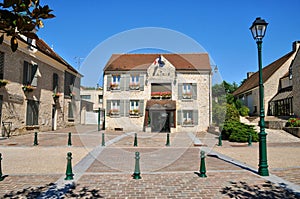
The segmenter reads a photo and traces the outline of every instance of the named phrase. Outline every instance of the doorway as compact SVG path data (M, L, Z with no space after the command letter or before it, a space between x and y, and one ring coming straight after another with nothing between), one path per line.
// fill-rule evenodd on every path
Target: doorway
M57 128L57 110L56 105L53 105L52 108L52 129L54 132Z
M150 124L152 133L153 132L170 132L170 113L167 111L161 110L163 111L150 111L150 114L151 122Z

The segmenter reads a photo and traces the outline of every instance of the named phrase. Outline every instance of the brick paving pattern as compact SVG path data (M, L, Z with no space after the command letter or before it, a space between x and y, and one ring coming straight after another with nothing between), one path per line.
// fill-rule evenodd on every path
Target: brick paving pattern
M155 134L138 132L138 147L133 147L134 132L126 133L118 131L114 132L105 132L106 147L101 147L102 131L98 132L96 126L77 126L79 127L65 129L52 132L39 133L39 146L33 146L33 134L15 137L5 140L0 140L0 151L3 155L2 167L3 175L7 175L4 180L0 182L0 198L129 198L279 198L300 198L299 189L290 190L284 182L290 182L300 186L300 167L294 166L290 167L282 166L278 163L270 167L270 173L285 180L280 185L270 181L266 178L260 176L245 167L221 159L215 156L207 155L205 159L207 171L207 178L200 178L198 175L200 167L200 150L205 148L209 151L216 151L225 155L243 154L248 152L248 156L237 156L239 161L247 163L257 155L249 156L249 153L257 149L256 143L250 148L244 144L228 143L224 142L224 146L216 148L217 137L203 132L192 134L178 133L170 134L170 147L165 146L166 140L166 134ZM82 159L90 152L92 160L90 165L86 168L78 166L76 175L80 177L74 181L68 181L62 188L58 183L60 179L64 178L66 165L66 151L73 151L73 167L80 164ZM275 142L267 143L271 154L277 148L289 151L298 150L300 146L300 141L289 138L289 143L279 142L277 136ZM141 180L134 180L131 175L134 171L135 162L134 155L136 151L140 152ZM67 132L72 132L72 147L67 146ZM198 138L206 147L194 146ZM48 164L45 168L39 168L43 164ZM96 148L99 153L92 153ZM111 139L117 142L110 143ZM269 164L273 165L272 158Z

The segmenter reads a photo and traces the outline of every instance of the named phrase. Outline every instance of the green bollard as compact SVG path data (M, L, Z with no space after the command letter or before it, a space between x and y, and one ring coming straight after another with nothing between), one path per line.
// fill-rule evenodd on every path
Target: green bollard
M34 144L32 145L37 146L38 144L38 133L36 131L34 134Z
M105 136L103 132L102 135L102 144L100 145L105 146Z
M137 133L135 133L134 140L134 147L137 147L138 143L137 142Z
M2 175L2 168L1 163L2 159L2 155L0 152L0 181L3 181L4 179L4 177Z
M218 138L218 146L222 146L222 134L220 134Z
M71 132L69 132L68 135L68 146L72 146L71 136Z
M169 133L167 133L167 138L165 146L170 146L170 142Z
M140 160L139 152L135 152L135 169L133 175L132 174L133 179L141 179L140 173L139 158Z
M248 146L252 146L252 135L253 134L249 133L248 144Z
M69 152L67 154L67 163L66 174L66 178L63 180L73 180L73 177L74 175L72 171L72 161L71 163L72 158L72 154L73 153Z
M206 178L207 177L206 173L205 158L205 152L203 151L201 151L201 155L200 156L201 160L200 167L200 172L199 177Z

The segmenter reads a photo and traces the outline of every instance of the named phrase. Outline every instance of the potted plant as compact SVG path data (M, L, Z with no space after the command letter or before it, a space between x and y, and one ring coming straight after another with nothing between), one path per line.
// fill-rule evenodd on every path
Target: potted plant
M193 125L193 120L189 119L185 119L183 122L183 125Z
M135 115L139 115L139 109L132 109L134 110L130 110L129 114L132 115L137 116Z
M117 83L110 83L110 86L111 90L118 90L119 88L119 84Z
M190 92L185 92L187 93L183 93L183 99L191 99L192 97L192 93Z
M8 81L3 79L0 79L0 87L5 86L8 84Z
M163 99L170 99L171 97L171 92L169 91L164 91L166 92L162 92L161 95Z
M109 112L109 113L111 116L118 115L119 115L119 110L117 109L111 109Z
M29 84L27 85L23 85L22 88L24 92L32 92L36 87L33 86Z
M57 99L58 98L63 95L61 94L63 93L56 92L52 94L53 98Z
M131 82L129 85L130 90L138 90L139 88L139 83Z
M161 93L162 92L151 92L151 98L154 99L160 99Z

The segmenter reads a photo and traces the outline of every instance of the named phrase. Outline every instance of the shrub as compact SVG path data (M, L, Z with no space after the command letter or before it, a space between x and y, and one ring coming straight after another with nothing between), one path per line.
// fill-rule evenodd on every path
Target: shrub
M290 118L286 124L286 127L300 127L300 118Z
M240 117L239 112L235 107L235 106L231 104L227 104L226 107L227 111L226 109L226 114L225 121L240 121Z
M256 131L254 130L254 126L245 124L238 121L226 121L222 130L222 139L231 141L232 142L247 142L251 133L252 137L252 141L257 143L258 139L258 135Z
M248 116L249 112L250 111L248 107L243 105L239 110L239 114L242 116Z

